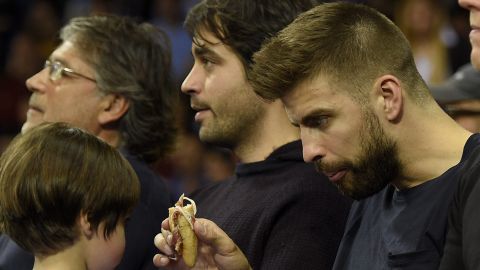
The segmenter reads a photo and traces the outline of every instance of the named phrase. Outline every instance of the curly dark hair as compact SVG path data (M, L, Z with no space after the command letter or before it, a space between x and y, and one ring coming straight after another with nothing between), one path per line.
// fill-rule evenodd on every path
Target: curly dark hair
M206 30L214 34L217 38L236 52L244 63L247 73L252 62L253 53L259 50L263 42L267 39L273 36L291 22L301 13L310 9L320 3L326 1L310 0L264 0L260 1L256 0L203 0L190 10L185 21L185 27L194 38L201 38L200 31Z

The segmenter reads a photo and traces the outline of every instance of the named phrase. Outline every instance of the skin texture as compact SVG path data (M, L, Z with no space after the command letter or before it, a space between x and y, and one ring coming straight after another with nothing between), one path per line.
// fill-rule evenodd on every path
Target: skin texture
M314 162L318 170L324 172L337 187L347 196L357 200L367 197L381 190L393 179L397 176L401 166L397 156L395 144L391 138L386 135L377 116L368 105L362 105L344 92L339 91L329 83L327 79L320 76L313 80L304 82L299 85L283 99L287 112L293 124L300 126L304 160L308 162Z
M470 10L470 24L472 29L470 33L470 41L472 46L471 57L471 61L474 66L477 70L480 70L480 0L459 0L459 4L464 8Z
M125 240L124 225L123 223L119 223L114 231L107 240L105 239L102 233L103 229L102 225L100 226L98 231L91 235L91 238L87 238L86 253L86 258L88 258L87 266L90 266L86 269L113 269L112 266L117 266L120 262L124 253L125 247ZM103 252L99 252L100 249Z
M93 231L90 224L84 215L79 220L78 225L80 233L79 239L73 245L62 251L46 257L40 256L35 256L35 262L34 269L41 270L51 270L62 269L83 270L87 269L96 270L113 270L119 264L124 253L125 244L124 229L124 222L119 222L114 232L110 235L108 239L104 239L103 230L106 224L102 223L100 224L97 231Z
M163 234L158 234L153 241L162 254L157 254L153 259L154 264L158 267L165 267L169 269L185 270L190 269L198 270L203 269L247 270L251 269L247 260L243 253L235 244L217 225L210 221L205 219L196 219L194 226L194 231L198 239L198 256L195 266L191 268L186 265L184 260L180 257L177 261L173 261L163 254L169 255L173 255L173 251L170 246L171 242L171 234L165 237ZM161 223L164 230L170 230L168 218Z
M190 95L191 107L196 110L195 121L200 124L199 136L202 141L209 142L228 147L234 150L239 145L251 139L253 131L258 130L259 121L265 109L265 103L256 96L247 82L243 64L235 53L228 47L223 44L209 32L202 32L206 40L199 40L201 47L194 43L192 45L192 53L194 57L194 65L182 85L181 89L183 93Z
M101 94L96 88L95 82L79 77L74 77L64 76L56 81L49 80L48 68L44 68L26 81L27 88L32 92L29 102L29 108L27 114L27 119L22 128L23 132L43 122L66 122L78 127L91 131L95 131L99 129L98 120L98 116L102 109L101 105L103 98ZM51 55L49 59L52 61L60 61L67 67L83 75L94 78L94 70L81 60L80 54L71 42L67 41L59 46Z

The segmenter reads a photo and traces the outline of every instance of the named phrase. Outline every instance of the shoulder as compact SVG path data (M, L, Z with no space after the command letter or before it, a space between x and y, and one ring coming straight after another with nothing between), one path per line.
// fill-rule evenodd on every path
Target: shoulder
M143 207L145 211L149 212L153 211L158 212L158 209L168 209L173 202L171 196L164 179L157 174L149 167L147 163L140 160L127 154L126 153L125 157L131 165L137 175L140 182L141 189L140 200L137 208Z
M327 217L341 216L346 218L350 209L351 199L341 194L339 190L331 183L326 176L316 171L313 165L302 161L284 168L282 170L287 171L279 177L273 177L270 187L264 189L264 202L270 204L269 209L276 209L282 214L287 211L300 213L304 216L310 215L320 219Z
M4 235L0 235L0 269L9 270L23 270L32 269L34 261L34 258L32 254L26 251L21 248L12 240L8 236Z
M479 181L480 177L480 146L477 146L470 154L459 169L459 180L457 192L460 197L461 201L466 201L472 191Z
M334 186L325 175L316 171L313 164L309 163L304 163L303 161L284 168L283 179L276 179L282 181L283 186L281 192L287 190L287 194L298 196L322 202L329 200L348 203L350 206L351 199L341 194L337 187Z

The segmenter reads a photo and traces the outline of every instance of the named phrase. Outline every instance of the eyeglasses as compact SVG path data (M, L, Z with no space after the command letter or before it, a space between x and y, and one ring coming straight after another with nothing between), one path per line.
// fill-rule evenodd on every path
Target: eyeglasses
M48 68L49 72L49 77L52 81L56 81L60 79L65 75L70 76L75 76L83 78L91 81L96 82L96 80L87 76L78 73L71 69L64 66L64 64L58 61L54 61L46 60L44 66L44 68Z

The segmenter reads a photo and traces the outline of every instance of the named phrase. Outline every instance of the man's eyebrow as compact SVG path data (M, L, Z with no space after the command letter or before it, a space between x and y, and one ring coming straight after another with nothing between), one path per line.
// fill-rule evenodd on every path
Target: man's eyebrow
M209 55L218 57L218 54L211 49L205 46L195 46L193 49L193 54L196 56L202 56Z
M301 119L300 123L303 125L307 125L307 123L317 120L318 117L329 115L332 115L333 112L332 111L328 109L320 108L321 109L316 109L312 111L311 111Z
M65 60L66 59L59 57L61 58L52 55L51 54L48 58L49 61L54 62L58 62L65 66L65 67L70 67L70 65L69 61Z

